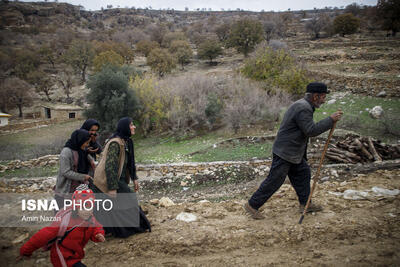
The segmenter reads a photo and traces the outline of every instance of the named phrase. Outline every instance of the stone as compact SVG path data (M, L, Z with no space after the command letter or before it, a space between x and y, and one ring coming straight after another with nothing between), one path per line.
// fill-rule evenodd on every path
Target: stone
M175 204L170 198L166 197L162 197L159 201L159 206L163 207L167 207L174 206Z
M29 187L30 190L35 191L39 189L39 188L38 184L35 183L33 184Z
M178 220L186 222L193 222L197 220L197 216L191 213L183 212L182 212L177 215L176 220Z
M388 94L384 91L379 92L376 96L379 97L386 97L387 95Z
M337 178L339 177L338 172L336 170L332 169L331 171L331 175Z
M327 104L334 104L336 101L336 99L332 99L328 101Z
M372 118L377 119L381 118L383 116L383 112L384 112L381 106L376 106L370 110L369 113L369 114Z

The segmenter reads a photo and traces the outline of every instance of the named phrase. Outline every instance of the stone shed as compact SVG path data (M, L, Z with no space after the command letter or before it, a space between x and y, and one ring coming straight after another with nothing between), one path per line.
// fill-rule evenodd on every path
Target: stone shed
M41 108L41 117L47 119L67 120L68 119L81 119L83 118L83 114L84 108L74 105L67 105L63 104L53 105L47 104L49 105L42 105Z

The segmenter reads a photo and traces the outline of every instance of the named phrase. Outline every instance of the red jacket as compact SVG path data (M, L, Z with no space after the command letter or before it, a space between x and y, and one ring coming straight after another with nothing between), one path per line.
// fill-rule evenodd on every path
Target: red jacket
M58 245L60 250L63 255L68 267L72 266L83 259L85 254L84 248L90 238L94 242L99 242L95 236L100 233L104 235L104 231L102 227L92 215L91 224L87 221L79 227L77 227L68 234L62 242L62 243ZM36 250L46 245L51 240L57 236L59 228L60 222L53 222L51 225L40 230L29 239L20 249L20 256L30 256ZM62 267L59 257L56 250L56 246L52 244L50 256L53 266L58 267ZM71 217L70 222L68 226L67 231L73 227L81 223L82 219L79 217Z

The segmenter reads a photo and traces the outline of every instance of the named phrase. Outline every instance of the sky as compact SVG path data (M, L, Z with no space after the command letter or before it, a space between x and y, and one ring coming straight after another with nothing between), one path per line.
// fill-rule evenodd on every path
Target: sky
M82 5L87 10L100 10L102 7L105 8L109 5L122 8L129 7L143 8L150 7L153 9L166 9L185 10L185 6L192 10L206 8L210 8L214 11L229 10L235 10L239 8L244 10L259 11L263 10L268 11L284 11L289 9L292 10L307 10L312 9L315 7L318 9L326 7L344 7L354 2L360 5L376 5L378 0L277 0L203 0L199 1L181 0L58 0L58 2L65 2L77 5ZM48 0L49 3L55 0Z

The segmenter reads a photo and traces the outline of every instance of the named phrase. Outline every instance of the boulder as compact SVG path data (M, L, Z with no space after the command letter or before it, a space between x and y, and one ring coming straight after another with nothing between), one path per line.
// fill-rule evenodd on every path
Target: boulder
M381 118L383 116L383 112L384 112L381 106L376 106L370 110L369 113L369 114L372 118L377 119Z

